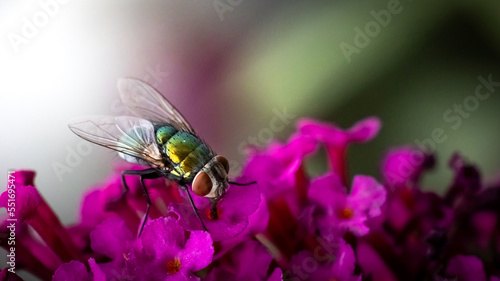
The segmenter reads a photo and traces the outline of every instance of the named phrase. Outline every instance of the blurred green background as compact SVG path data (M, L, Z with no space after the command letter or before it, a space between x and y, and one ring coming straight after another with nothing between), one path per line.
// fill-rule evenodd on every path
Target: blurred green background
M116 82L119 77L133 76L150 82L175 104L197 130L216 151L231 160L234 176L244 163L243 147L253 139L263 147L272 137L284 140L293 132L295 121L304 116L328 121L347 128L366 116L377 116L383 121L383 129L375 140L367 144L352 146L349 155L350 174L369 174L379 177L379 164L388 148L431 139L433 130L441 128L447 139L435 147L439 165L436 171L425 178L425 188L441 191L450 181L451 173L446 166L450 156L458 150L470 161L479 165L487 180L498 180L500 168L499 151L500 87L475 106L473 97L480 82L478 76L500 82L500 23L498 1L259 1L255 0L175 1L73 1L59 2L52 0L25 2L2 0L0 4L0 32L4 35L0 47L1 112L6 136L1 139L3 182L8 168L37 170L37 187L66 223L74 221L82 193L109 175L116 160L115 154L105 149L86 144L70 132L66 125L68 119L76 116L98 114L119 115L127 114L117 100ZM294 116L277 130L269 130L277 112L284 112ZM324 170L324 159L317 157L310 161L310 172L317 174ZM467 117L460 117L453 107L468 103Z
M447 167L449 156L458 151L470 161L479 165L488 181L498 180L500 168L498 141L500 106L499 90L494 91L486 100L474 99L480 76L493 81L500 81L499 64L499 41L500 21L497 16L500 6L493 1L373 1L337 2L314 7L307 5L283 16L294 21L287 22L274 20L258 38L249 50L248 62L239 80L246 90L262 108L274 104L287 104L290 111L299 116L309 116L334 122L346 128L366 116L378 116L384 124L378 139L366 145L352 147L349 159L351 175L359 173L378 175L380 161L388 148L407 144L414 145L432 138L434 129L444 131L444 141L435 145L438 164L435 173L427 175L424 182L426 188L442 191L451 181L451 172ZM371 32L368 43L356 45L357 26L365 33ZM376 18L372 15L386 15L391 6L397 13L385 18L385 27L378 22L378 30L375 26ZM313 162L312 171L321 170L323 163ZM459 112L456 105L462 106L464 114ZM344 51L342 43L350 44ZM480 93L488 94L485 87Z

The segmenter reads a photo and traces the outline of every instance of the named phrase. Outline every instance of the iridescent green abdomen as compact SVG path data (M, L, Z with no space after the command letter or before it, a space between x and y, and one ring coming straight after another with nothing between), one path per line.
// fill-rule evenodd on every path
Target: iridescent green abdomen
M161 150L171 161L174 165L174 169L170 172L174 175L186 179L192 179L197 173L213 156L209 148L197 137L187 132L177 130L171 126L162 126L156 130L156 138Z

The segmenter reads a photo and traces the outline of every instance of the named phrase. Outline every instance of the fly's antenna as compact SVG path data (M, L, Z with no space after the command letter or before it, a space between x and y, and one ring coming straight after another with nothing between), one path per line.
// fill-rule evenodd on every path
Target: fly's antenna
M239 186L246 186L254 184L258 183L256 182L258 181L254 181L247 183L240 183L229 181L227 182L230 184L231 184Z

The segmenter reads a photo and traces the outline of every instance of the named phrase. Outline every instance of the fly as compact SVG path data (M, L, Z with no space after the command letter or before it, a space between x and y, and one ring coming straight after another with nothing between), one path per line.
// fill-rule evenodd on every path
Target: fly
M229 164L226 158L215 153L198 135L176 108L156 90L146 83L136 79L122 78L117 82L121 100L134 116L89 116L81 117L70 120L69 127L75 134L88 141L108 148L117 151L120 157L131 163L149 167L143 170L126 170L122 172L122 182L126 192L129 188L125 180L126 175L139 175L142 188L146 197L147 205L145 216L138 235L140 235L148 218L149 209L152 204L144 180L163 177L177 182L181 188L187 192L189 200L204 229L208 231L188 190L190 184L194 194L209 198L211 205L210 217L217 218L217 204L228 188L228 184L241 185L250 185L256 182L242 184L229 181L228 177L229 169Z

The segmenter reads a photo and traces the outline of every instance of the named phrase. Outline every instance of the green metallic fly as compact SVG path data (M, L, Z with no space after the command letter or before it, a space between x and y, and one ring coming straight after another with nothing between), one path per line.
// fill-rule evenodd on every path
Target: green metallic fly
M122 173L122 180L125 190L129 190L125 180L125 175L136 175L140 177L141 184L146 197L147 207L144 219L139 232L141 234L148 217L151 201L144 180L163 177L177 182L187 193L191 204L204 229L207 230L186 186L191 185L194 194L210 198L211 206L211 217L217 218L217 203L225 193L229 184L240 185L254 184L254 182L244 184L228 181L229 165L227 159L214 153L212 149L202 140L176 108L151 86L137 79L124 78L117 81L121 100L134 116L89 116L81 117L70 120L69 127L74 133L86 140L111 149L117 151L120 157L131 163L149 167L143 170L127 170Z

